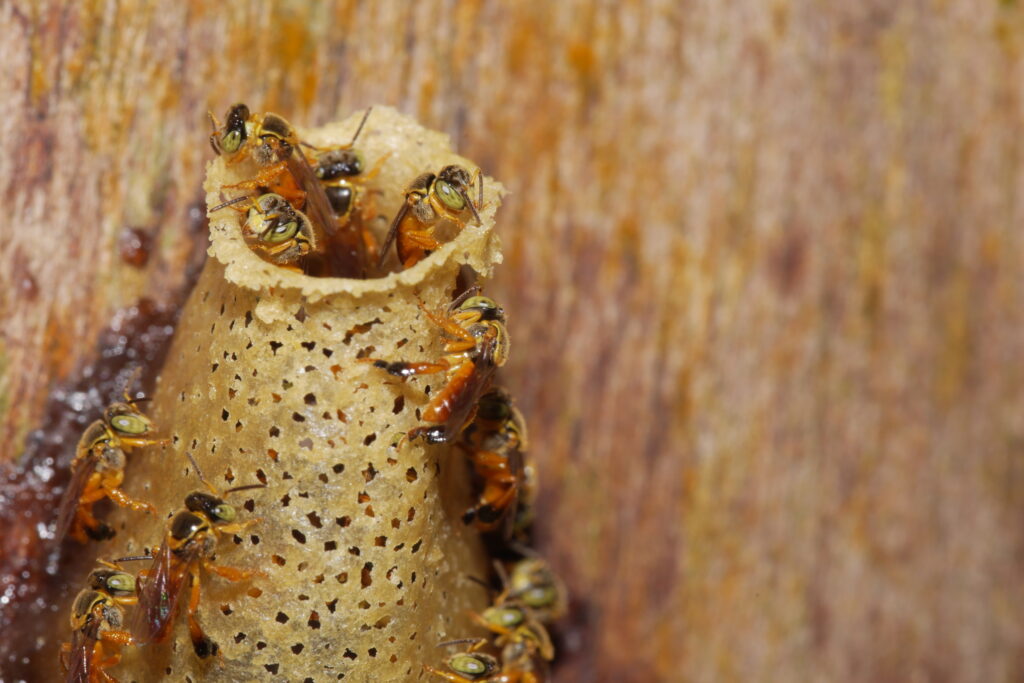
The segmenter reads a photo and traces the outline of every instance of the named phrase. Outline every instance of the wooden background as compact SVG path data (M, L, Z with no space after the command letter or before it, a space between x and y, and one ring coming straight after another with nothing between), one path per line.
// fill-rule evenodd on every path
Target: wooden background
M197 235L195 210L203 164L210 156L204 114L241 100L312 126L376 102L394 105L453 136L457 148L512 190L498 218L507 260L491 290L509 309L515 349L506 376L528 418L543 485L537 541L574 590L574 613L561 629L559 680L1007 681L1024 679L1024 233L1024 70L1024 10L1016 0L867 0L839 3L780 0L334 2L0 2L3 115L0 119L0 414L0 462L16 459L43 415L47 394L87 362L112 312L144 295L175 305ZM147 263L132 258L129 228L152 245ZM17 604L16 577L6 573L0 607ZM21 519L7 510L5 536Z

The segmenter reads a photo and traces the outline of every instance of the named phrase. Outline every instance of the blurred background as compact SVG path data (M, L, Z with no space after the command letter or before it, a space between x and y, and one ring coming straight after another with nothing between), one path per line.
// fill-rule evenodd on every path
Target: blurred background
M451 135L457 149L511 190L497 222L507 258L489 292L507 307L514 348L504 376L528 420L542 485L535 543L570 583L574 610L559 629L559 681L1018 681L1024 679L1024 336L1024 8L1015 0L865 0L843 3L779 0L510 1L330 2L0 1L0 78L5 106L0 123L0 423L0 631L14 634L46 600L39 521L71 446L39 450L64 414L84 400L102 348L135 344L144 357L183 301L206 246L199 185L210 151L206 115L240 100L312 127L376 103L392 105ZM156 324L141 338L114 313L143 299ZM32 668L16 668L31 644L5 637L0 667L11 680Z

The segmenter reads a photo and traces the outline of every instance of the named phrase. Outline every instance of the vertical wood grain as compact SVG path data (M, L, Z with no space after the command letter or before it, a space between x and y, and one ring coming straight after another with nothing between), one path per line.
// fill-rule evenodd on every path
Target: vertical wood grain
M204 115L240 99L312 126L375 102L393 104L454 136L458 148L512 190L498 217L507 259L492 290L508 308L515 348L505 377L526 413L543 482L537 540L573 588L578 605L562 636L562 680L1015 680L1024 676L1022 589L1024 466L1022 160L1024 11L1016 0L817 3L802 0L583 2L268 3L15 2L0 2L0 63L5 105L0 127L1 226L0 460L13 460L39 416L49 387L83 361L113 308L178 286L192 235L186 229L208 150ZM126 226L152 234L153 255L141 270L120 260L117 241Z

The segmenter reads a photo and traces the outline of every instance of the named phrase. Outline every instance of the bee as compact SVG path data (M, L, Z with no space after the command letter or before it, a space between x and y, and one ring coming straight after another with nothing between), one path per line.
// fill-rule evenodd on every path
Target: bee
M384 263L391 243L395 240L398 259L403 268L410 268L443 244L434 234L442 221L448 221L461 230L471 215L480 226L479 210L483 205L483 180L479 170L471 177L468 171L458 165L450 165L443 168L438 174L426 173L414 179L405 192L405 201L393 220L382 248L378 268ZM469 186L478 182L479 192L478 202L474 204L468 196Z
M251 201L242 229L243 240L262 259L278 266L298 272L317 270L325 246L325 236L309 219L305 214L295 208L279 194L266 193Z
M362 191L361 184L375 177L380 172L383 162L391 155L386 155L376 163L373 169L366 171L365 157L354 146L372 110L372 107L367 109L350 142L346 145L325 151L315 158L314 174L324 186L326 196L338 220L346 220L352 213Z
M202 658L218 654L219 646L203 632L196 615L201 597L201 568L234 582L266 575L261 571L214 565L211 560L221 534L239 533L259 520L253 519L237 523L237 510L215 495L197 491L185 497L185 508L176 513L169 521L163 542L155 554L150 569L142 573L144 580L139 596L139 605L133 616L131 631L139 644L163 642L168 636L177 613L179 600L187 585L190 589L187 613L190 635L196 655ZM228 492L263 487L255 485L235 488Z
M357 219L366 251L367 263L376 263L378 246L373 233L364 227L364 223L374 215L374 210L368 199L372 195L364 185L378 175L390 153L379 159L371 170L366 170L365 156L354 146L371 112L373 107L367 109L350 142L346 145L325 151L315 157L314 173L321 183L342 231L350 223ZM356 212L356 207L362 207L361 211Z
M555 574L546 561L538 557L527 557L512 564L507 582L507 592L510 598L520 602L530 609L537 619L543 623L549 623L564 616L568 605L567 590L563 581Z
M487 392L479 400L475 417L462 433L459 445L467 454L483 484L477 503L465 512L462 519L466 523L474 523L481 531L493 531L505 520L505 536L510 537L513 530L517 498L524 481L524 454L527 448L527 438L525 421L505 389L496 387Z
M483 638L459 640L440 644L444 646L461 643L472 643L471 647L448 658L446 665L451 671L444 671L428 665L423 665L423 670L454 683L538 683L541 679L532 671L513 668L503 665L492 655L475 651L488 642Z
M104 540L114 537L115 531L110 526L96 519L93 513L93 504L104 498L109 498L120 506L153 514L156 510L148 503L132 498L121 489L127 459L126 454L135 448L150 445L166 445L168 440L151 438L153 424L140 410L126 388L123 402L116 402L106 408L102 417L88 425L78 443L72 467L71 480L65 490L58 510L55 537L58 545L68 533L79 542L86 543L88 538Z
M544 665L535 661L539 656L545 663L554 659L554 647L547 630L532 610L520 601L511 600L502 594L493 604L481 613L471 613L473 621L497 635L494 642L501 650L503 664L527 671L540 670Z
M253 114L245 104L236 104L229 109L223 127L213 114L209 114L214 130L210 137L211 147L231 165L250 158L260 169L254 178L228 187L239 188L267 187L272 193L282 196L296 208L305 211L313 225L337 248L329 252L332 274L343 277L364 277L367 261L362 235L355 229L338 231L334 213L323 187L301 150L298 134L288 121L275 113Z
M124 617L123 606L133 605L137 603L135 578L114 565L110 568L96 569L90 574L87 587L81 591L73 602L70 619L72 634L70 643L66 643L61 647L60 660L67 683L117 683L115 679L104 671L120 661L120 651L107 655L104 651L104 645L114 645L119 649L126 645L132 645L136 643L130 632L124 629Z
M473 419L478 399L489 388L496 370L506 363L509 350L509 342L503 310L491 299L481 296L470 296L476 292L472 289L451 304L445 314L441 315L423 309L428 319L440 328L446 337L445 347L446 355L434 362L414 362L368 359L374 366L402 379L415 375L445 372L446 376L445 386L435 394L422 414L423 421L434 424L415 428L406 434L408 439L425 438L428 443L445 443L459 435L467 423Z

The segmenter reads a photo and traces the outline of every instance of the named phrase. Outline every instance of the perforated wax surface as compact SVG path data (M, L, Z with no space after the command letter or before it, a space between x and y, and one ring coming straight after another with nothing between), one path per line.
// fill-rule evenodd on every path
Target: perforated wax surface
M482 228L471 224L453 241L410 270L374 280L315 279L264 263L243 244L237 212L225 209L212 216L210 257L185 310L150 410L160 432L173 440L166 449L147 448L134 458L124 488L160 509L159 519L139 513L114 513L119 535L102 551L105 558L157 549L168 517L181 508L186 493L203 487L185 456L190 451L219 490L261 482L267 487L228 495L241 519L260 518L245 533L223 537L216 551L216 564L263 570L267 576L236 584L206 572L203 576L199 621L221 648L221 655L202 662L193 653L183 611L167 643L126 650L123 662L110 671L121 680L299 681L420 679L424 662L439 665L446 653L435 646L445 640L480 634L466 613L485 607L488 596L470 577L486 577L489 565L476 532L458 519L471 500L465 458L448 447L407 443L396 450L392 437L413 428L442 376L426 376L403 383L360 359L434 359L442 353L440 335L417 305L440 309L450 300L460 265L468 264L484 277L501 257L491 227L502 188L488 178ZM374 110L358 143L370 164L391 153L374 182L382 214L392 216L410 179L454 162L475 170L474 164L451 153L448 139L385 107ZM241 180L250 169L211 162L206 185L210 207L229 196L221 186ZM348 143L360 115L302 135L317 146Z

